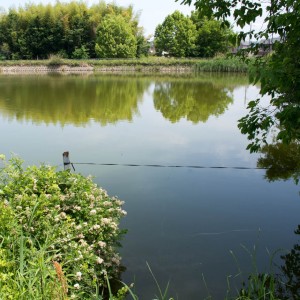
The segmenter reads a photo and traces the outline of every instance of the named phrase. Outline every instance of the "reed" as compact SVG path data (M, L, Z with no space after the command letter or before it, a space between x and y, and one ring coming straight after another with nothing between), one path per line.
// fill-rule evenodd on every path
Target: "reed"
M63 66L75 67L86 66L91 66L95 71L107 68L117 67L124 68L134 68L134 71L138 72L142 72L146 69L150 69L154 72L159 70L164 67L190 68L193 71L200 72L226 72L243 73L248 72L248 66L237 57L218 57L210 59L194 58L178 58L154 57L127 59L86 59L82 60L66 59L56 55L52 55L48 60L28 60L6 61L0 61L0 67L11 66L58 66L56 67Z
M229 58L223 57L224 58L219 58L202 60L198 62L197 63L195 67L197 71L207 72L211 72L242 73L247 73L248 71L248 65L237 57L233 57Z
M233 278L238 280L242 282L241 287L234 290L233 291L230 285L230 280L231 279L227 278L227 287L228 285L227 294L224 300L280 300L278 293L282 283L277 275L275 275L274 265L275 265L274 261L275 257L281 250L279 250L271 254L268 251L269 261L269 266L265 271L261 272L259 269L257 262L257 250L255 246L251 250L246 247L243 244L242 247L244 249L251 260L252 268L250 272L246 273L241 270L238 259L235 254L231 250L231 254L238 268L238 272Z

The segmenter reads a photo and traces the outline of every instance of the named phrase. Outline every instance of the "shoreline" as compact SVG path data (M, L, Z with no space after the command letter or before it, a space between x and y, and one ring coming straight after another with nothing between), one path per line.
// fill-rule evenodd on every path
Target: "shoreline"
M88 65L78 66L60 65L60 66L37 65L13 65L11 66L0 66L0 74L8 75L17 74L40 74L57 73L61 74L100 73L104 73L135 72L148 73L146 72L157 73L189 73L195 71L195 68L192 66L142 66L138 65L134 66L92 66Z
M238 58L232 58L220 57L209 59L184 59L153 57L149 58L135 59L78 60L69 60L57 58L58 59L53 58L49 60L34 60L8 61L0 61L0 74L46 74L50 73L69 74L73 74L106 73L160 73L164 74L173 73L193 73L197 72L232 73L248 73L248 66Z

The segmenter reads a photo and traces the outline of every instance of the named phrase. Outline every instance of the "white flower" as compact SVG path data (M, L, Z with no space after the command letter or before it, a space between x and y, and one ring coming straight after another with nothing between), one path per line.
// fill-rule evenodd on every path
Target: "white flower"
M96 224L92 227L95 231L96 230L100 228L100 225Z
M79 240L79 241L82 247L83 246L84 247L88 245L86 241L82 239Z
M103 218L101 221L101 222L104 226L106 224L110 224L111 220L110 218Z
M87 249L88 251L92 251L94 247L94 245L90 245Z
M121 264L120 263L120 259L116 257L114 257L111 259L112 261L113 262L117 265Z
M124 201L118 200L116 200L116 204L120 206L124 204Z
M98 257L97 256L96 263L98 264L102 264L104 260L102 258Z
M81 209L81 207L79 206L74 206L74 209L78 211L82 210Z
M102 241L99 241L98 244L100 247L101 248L102 248L106 247L106 243Z
M59 215L61 219L65 219L66 217L66 213L65 212L61 212Z
M90 211L90 215L94 215L98 212L94 209Z
M65 195L61 195L59 196L60 200L64 201L66 198L66 196Z
M75 285L74 283L74 288L78 290L79 288L80 290L80 286L77 282Z
M79 280L80 282L82 275L82 273L81 272L77 272L76 274L77 280Z

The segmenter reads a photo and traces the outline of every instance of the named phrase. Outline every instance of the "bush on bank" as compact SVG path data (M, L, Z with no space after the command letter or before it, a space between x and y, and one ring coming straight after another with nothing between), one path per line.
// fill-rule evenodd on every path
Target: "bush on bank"
M4 166L0 171L0 299L100 299L102 289L106 287L107 279L119 278L120 272L120 257L116 251L120 238L123 233L119 228L119 221L126 213L122 208L123 201L107 195L106 191L94 184L91 179L78 174L73 174L67 171L58 171L53 167L43 165L39 167L33 166L24 168L20 159L14 158L7 162L2 158Z

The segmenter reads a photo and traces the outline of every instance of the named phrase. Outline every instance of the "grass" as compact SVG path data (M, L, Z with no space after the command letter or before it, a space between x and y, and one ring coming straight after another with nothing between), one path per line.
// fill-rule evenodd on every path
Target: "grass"
M244 278L244 273L239 266L239 263L237 258L231 250L231 254L237 266L238 270L238 274L234 278L242 281L242 287L233 291L230 285L230 278L227 278L227 291L226 300L280 300L278 295L278 291L283 283L279 279L275 274L273 267L275 264L274 259L278 251L270 255L269 251L268 253L270 260L268 270L264 272L260 272L258 269L256 254L257 256L257 250L255 245L251 251L246 247L242 245L242 247L251 260L252 268L251 272L247 274L247 278ZM230 295L234 293L234 296Z
M95 71L111 67L134 68L134 71L142 72L146 69L154 71L159 71L163 68L186 68L194 71L217 72L247 72L247 65L237 58L218 57L210 59L190 58L178 58L156 57L152 56L144 58L124 59L86 59L82 60L66 59L65 59L55 55L46 60L14 60L16 61L6 60L0 61L0 67L9 66L57 66L64 65L72 67L85 66L92 66Z
M215 72L232 72L236 73L237 72L244 73L248 72L248 68L247 64L240 59L236 57L229 58L223 57L216 57L218 58L207 60L202 60L196 64L196 68L198 71Z

